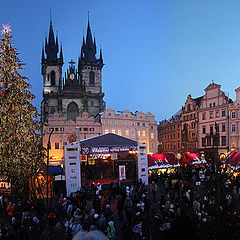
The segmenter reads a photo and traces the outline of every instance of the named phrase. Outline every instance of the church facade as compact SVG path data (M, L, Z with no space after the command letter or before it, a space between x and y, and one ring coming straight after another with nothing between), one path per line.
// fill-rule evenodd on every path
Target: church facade
M45 40L45 48L42 49L42 61L41 59L43 82L43 99L41 105L41 118L43 125L43 146L47 147L49 135L53 130L49 152L50 164L56 165L60 164L64 164L63 158L64 154L64 145L87 138L97 136L101 134L101 124L95 120L95 116L104 111L106 107L103 99L104 95L102 91L102 71L103 65L102 50L100 50L99 58L96 57L97 51L95 38L92 38L91 30L89 20L88 23L86 41L84 37L81 48L81 54L78 60L77 68L75 62L71 60L64 76L62 72L63 64L63 51L61 46L59 50L58 37L54 36L52 21L50 20L49 36Z
M53 116L55 112L56 112L67 121L68 120L76 121L77 116L81 116L83 112L87 112L92 117L105 110L105 103L103 99L104 95L102 91L102 71L103 65L102 52L100 49L100 55L98 59L96 57L97 50L96 49L96 41L92 37L89 20L88 23L86 39L83 36L83 42L81 48L81 55L78 60L78 66L75 67L75 61L70 61L67 71L63 76L62 72L63 62L63 53L62 46L59 52L58 38L54 36L52 21L50 21L49 37L45 39L45 52L42 48L42 60L41 65L42 65L43 87L43 100L41 104L42 122L47 123L49 117Z

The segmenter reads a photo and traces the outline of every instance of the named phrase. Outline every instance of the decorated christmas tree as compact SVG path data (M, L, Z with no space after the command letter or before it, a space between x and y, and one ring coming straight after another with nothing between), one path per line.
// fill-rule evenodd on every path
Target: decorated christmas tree
M0 178L6 178L11 182L12 186L18 189L27 185L32 176L38 172L44 164L44 149L42 148L41 129L40 121L37 120L39 116L36 109L32 104L34 96L30 91L30 85L27 78L21 75L25 67L18 57L19 54L13 44L10 26L8 25L3 25L0 42Z

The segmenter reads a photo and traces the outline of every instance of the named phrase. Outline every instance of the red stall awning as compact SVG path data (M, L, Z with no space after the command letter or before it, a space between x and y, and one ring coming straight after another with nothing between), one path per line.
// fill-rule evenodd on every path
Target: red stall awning
M178 167L180 166L174 155L175 154L167 153L165 154L148 154L148 169L154 169L169 168Z
M196 153L186 153L186 155L185 153L186 157L190 164L194 165L195 164L205 164L206 162L206 161L202 156L201 158L200 154Z
M235 169L239 167L240 167L240 152L234 152L230 153L230 154L225 161L228 166L233 169Z

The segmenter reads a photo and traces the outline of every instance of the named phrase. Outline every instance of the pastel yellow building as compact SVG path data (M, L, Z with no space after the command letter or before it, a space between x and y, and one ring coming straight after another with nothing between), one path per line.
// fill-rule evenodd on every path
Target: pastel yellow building
M109 108L102 113L100 113L102 128L102 134L112 133L143 143L147 143L148 149L148 153L157 153L157 147L158 143L157 134L157 123L153 114L149 112L145 114L137 111L133 113L128 110L122 111L118 111L116 112L110 108Z

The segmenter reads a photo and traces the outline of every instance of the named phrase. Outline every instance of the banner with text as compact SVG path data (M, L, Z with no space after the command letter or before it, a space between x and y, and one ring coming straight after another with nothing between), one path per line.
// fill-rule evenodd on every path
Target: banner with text
M147 145L144 143L138 143L138 179L140 179L141 178L143 182L147 185L148 185L148 170L147 153Z
M120 181L125 180L126 180L126 176L125 165L119 165L119 179Z
M70 194L75 192L81 188L81 178L80 159L80 149L79 144L67 144L69 145L65 145L65 170L66 184L66 188L67 196L71 195Z
M133 147L135 146L131 147L82 147L81 150L81 154L85 155L94 154L106 154L119 153L123 153L131 151L136 151L137 149L137 147Z

